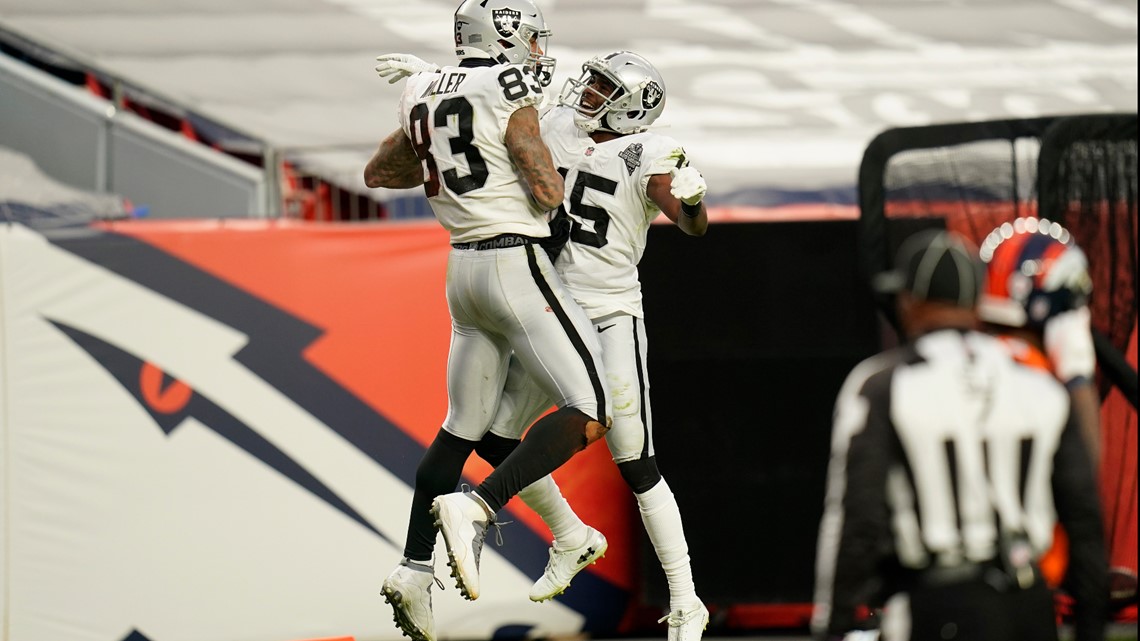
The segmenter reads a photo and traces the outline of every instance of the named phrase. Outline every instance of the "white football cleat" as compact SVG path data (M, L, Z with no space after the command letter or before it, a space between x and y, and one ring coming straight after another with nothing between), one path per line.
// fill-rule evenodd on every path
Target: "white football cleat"
M488 527L494 523L493 516L480 498L472 492L462 493L458 492L435 497L431 509L436 524L443 536L449 559L448 563L452 570L451 575L456 579L457 587L466 600L476 600L479 595L479 562Z
M661 618L658 622L669 622L667 641L700 641L709 620L709 612L703 604L699 603L688 609L678 609Z
M388 603L393 607L395 623L402 633L415 641L435 641L434 626L430 591L432 583L436 581L434 574L429 566L409 562L405 559L384 581L381 592Z
M566 590L577 573L603 557L608 547L608 542L602 533L591 527L587 527L588 533L585 543L577 547L561 551L556 545L549 549L549 560L543 575L532 587L529 593L530 600L540 602L553 598Z

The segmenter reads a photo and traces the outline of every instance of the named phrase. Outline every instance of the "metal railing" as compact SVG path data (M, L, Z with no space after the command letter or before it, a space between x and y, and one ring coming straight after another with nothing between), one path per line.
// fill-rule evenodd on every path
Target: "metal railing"
M112 194L116 188L115 160L109 134L128 113L175 133L182 139L165 138L176 154L190 150L183 142L193 143L199 151L242 161L241 166L219 160L218 167L227 167L247 177L250 171L261 173L263 185L256 203L251 203L244 215L249 217L284 218L331 221L368 221L431 216L426 200L420 193L369 189L363 184L362 170L375 147L371 144L282 148L257 135L218 118L198 113L172 97L122 77L63 44L37 41L0 22L0 53L36 68L63 83L84 88L89 96L108 103L103 113L92 116L92 101L84 97L89 121L102 115L105 130L97 149L91 149L95 166L87 170L95 176L93 184L74 185ZM79 96L53 91L51 100L76 101ZM40 147L36 154L52 153Z

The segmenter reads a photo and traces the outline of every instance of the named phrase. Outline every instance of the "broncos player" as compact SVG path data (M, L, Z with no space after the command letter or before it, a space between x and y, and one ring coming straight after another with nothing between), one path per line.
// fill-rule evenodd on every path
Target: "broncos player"
M663 78L648 60L634 53L620 51L586 61L580 78L568 80L557 105L542 117L542 134L567 182L564 203L551 226L561 228L568 241L557 256L556 267L574 297L590 317L602 342L607 381L614 404L614 424L606 439L615 463L636 497L642 519L666 575L670 590L669 641L698 641L708 621L708 611L696 595L680 513L675 498L656 466L652 437L652 420L646 364L647 344L637 265L644 251L650 223L662 212L688 235L703 236L708 224L703 198L707 187L699 172L689 166L684 150L675 140L647 130L663 111L666 93ZM582 523L570 509L552 481L545 479L518 494L550 526L555 539L544 575L534 585L529 597L536 602L551 598L566 589L575 574L605 553L606 541L602 534ZM521 368L512 364L505 394L491 430L491 438L515 439L552 403ZM395 76L432 66L411 56L392 54L380 57L380 76Z
M392 606L397 627L417 641L435 641L430 592L434 576L435 521L442 531L453 573L465 598L474 599L479 596L478 565L483 539L495 513L522 488L545 476L607 431L610 407L597 334L556 273L550 258L538 243L551 234L544 213L560 205L565 185L539 135L538 106L553 59L544 55L544 40L550 35L540 10L531 0L504 0L491 6L484 0L465 0L454 14L454 35L459 64L411 78L406 86L397 109L401 127L384 140L363 173L369 187L409 188L423 185L435 216L450 233L446 293L453 329L447 371L449 409L442 428L418 467L403 562L384 581L382 592ZM493 446L482 443L501 395L512 353L560 408L537 423L513 452L478 450L486 457L499 458L497 469L471 493L453 493L470 452Z

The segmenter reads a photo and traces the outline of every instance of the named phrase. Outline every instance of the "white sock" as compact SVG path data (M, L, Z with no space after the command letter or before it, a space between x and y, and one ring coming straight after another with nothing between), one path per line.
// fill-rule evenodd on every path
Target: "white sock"
M575 548L585 544L588 534L586 526L568 504L551 476L547 475L523 489L518 495L521 500L541 517L553 535L556 547L563 550Z
M652 543L667 579L670 595L670 610L688 609L699 602L692 577L687 541L684 534L680 512L674 496L663 478L653 488L636 496L643 524Z
M414 564L426 567L430 570L434 570L434 556L427 560L417 560L409 558L404 559L409 563Z

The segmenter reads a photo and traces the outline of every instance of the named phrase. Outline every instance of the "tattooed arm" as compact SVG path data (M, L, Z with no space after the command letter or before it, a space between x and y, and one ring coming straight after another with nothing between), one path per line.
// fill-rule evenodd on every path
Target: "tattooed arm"
M512 114L506 130L505 142L512 160L521 172L528 185L535 200L545 210L556 209L562 202L564 194L564 181L554 166L550 151L542 141L537 110L531 106L518 109Z
M417 187L424 184L424 173L422 164L416 154L411 142L402 129L397 129L382 142L374 155L367 164L364 171L365 182L368 187L407 188Z

